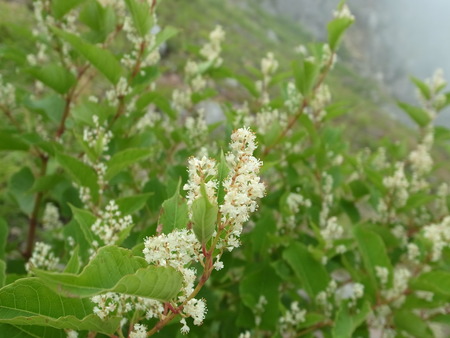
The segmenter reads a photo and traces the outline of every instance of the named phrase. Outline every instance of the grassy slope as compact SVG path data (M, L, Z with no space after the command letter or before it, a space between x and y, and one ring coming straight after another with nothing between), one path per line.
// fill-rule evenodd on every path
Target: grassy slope
M159 9L160 21L162 25L171 24L182 28L182 32L173 42L173 48L177 51L185 48L192 49L205 41L209 32L218 24L223 26L227 34L224 50L224 58L226 66L236 71L248 73L254 67L258 67L260 59L269 51L273 51L282 68L287 69L296 56L294 49L298 45L312 42L312 38L302 27L288 19L274 16L264 12L255 5L251 5L249 1L236 2L215 0L192 0L188 1L166 0L161 5ZM349 64L338 64L328 79L334 100L346 102L349 108L348 114L339 120L340 124L345 127L352 143L362 146L372 146L373 141L383 137L394 140L404 140L408 133L407 128L388 117L387 113L380 108L380 103L393 100L380 91L374 82L369 79L364 79L354 72ZM171 57L174 67L180 70L187 55L176 53ZM378 97L377 102L370 98L373 96ZM341 54L349 54L344 49ZM276 36L276 40L268 36ZM192 45L187 45L187 40Z

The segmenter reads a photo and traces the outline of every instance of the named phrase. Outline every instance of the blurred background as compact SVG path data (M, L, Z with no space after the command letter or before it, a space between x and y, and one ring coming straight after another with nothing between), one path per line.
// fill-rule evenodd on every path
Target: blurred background
M407 0L367 0L363 1L353 0L347 0L348 5L356 17L356 23L347 33L345 46L348 50L350 55L349 62L364 76L372 78L379 82L381 88L385 88L397 98L406 101L413 101L415 97L413 88L409 81L410 75L423 79L430 77L437 68L443 68L445 75L450 75L450 19L450 1L446 0L415 1ZM316 40L324 40L326 36L326 23L330 20L333 10L339 2L338 0L260 0L264 8L274 14L290 18L306 28ZM446 112L438 118L438 122L450 126L450 113ZM393 106L388 110L400 118L405 116Z
M383 121L378 116L389 116L405 125L412 125L406 115L396 105L396 99L417 104L415 90L410 82L410 76L425 79L431 77L436 68L442 68L450 78L450 19L450 0L413 1L409 0L347 0L348 5L356 18L356 22L347 33L338 55L340 61L328 82L336 88L333 93L334 101L347 101L349 112L347 118L355 127L353 131L357 134L359 129L370 124L370 132L355 136L363 138L386 135L391 127L395 134L398 129ZM183 69L186 57L198 52L198 45L202 44L216 24L221 24L227 33L226 45L224 49L225 66L249 74L259 67L259 60L272 50L285 71L296 56L295 48L302 44L318 41L326 41L326 26L340 0L163 0L159 7L160 25L170 24L181 29L181 33L169 43L168 68L174 75ZM32 28L34 20L31 9L32 0L0 0L0 62L4 72L14 71L4 60L10 58L21 58L18 51L11 52L8 42L18 43L26 47L28 33ZM438 117L437 123L450 126L450 112L446 111ZM30 44L28 53L32 53L34 47Z

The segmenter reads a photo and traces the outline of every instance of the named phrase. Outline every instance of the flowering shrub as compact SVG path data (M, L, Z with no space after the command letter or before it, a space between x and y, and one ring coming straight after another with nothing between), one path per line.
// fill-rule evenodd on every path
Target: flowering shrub
M185 62L182 85L167 84L164 64L168 40L180 31L157 21L157 0L34 0L35 24L32 31L33 52L25 51L13 60L22 77L8 76L0 77L0 107L5 122L0 129L0 151L15 171L5 179L1 199L10 210L0 220L0 333L17 337L146 337L154 334L235 337L286 337L309 336L338 337L444 337L450 324L450 224L448 184L440 182L433 156L443 157L450 131L432 124L439 111L450 104L450 93L444 93L446 83L440 71L425 82L415 79L421 105L398 104L418 125L417 145L375 144L374 149L356 150L332 119L342 114L342 106L333 103L326 79L337 59L337 50L345 30L355 21L346 4L341 3L328 26L328 42L297 47L299 55L288 72L281 74L275 53L266 53L252 79L230 71L220 53L227 34L219 25L212 30L207 41ZM244 101L223 102L227 80L242 86L248 93ZM209 107L217 99L223 110L221 116L212 116Z

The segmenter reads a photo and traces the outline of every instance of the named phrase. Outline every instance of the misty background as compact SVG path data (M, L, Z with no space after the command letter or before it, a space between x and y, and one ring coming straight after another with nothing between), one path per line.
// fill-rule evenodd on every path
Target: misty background
M417 102L414 86L410 82L409 77L414 76L420 79L430 78L436 69L441 67L444 71L445 77L450 80L450 1L446 0L348 0L347 2L356 19L356 23L348 32L344 43L350 55L350 63L360 75L375 79L385 91L391 93L396 99L413 103ZM316 40L326 40L326 25L340 0L260 0L264 7L274 14L286 16L298 22L308 30ZM396 107L394 102L385 107L394 117L407 122L405 114ZM437 123L450 126L450 111L444 111L438 116Z

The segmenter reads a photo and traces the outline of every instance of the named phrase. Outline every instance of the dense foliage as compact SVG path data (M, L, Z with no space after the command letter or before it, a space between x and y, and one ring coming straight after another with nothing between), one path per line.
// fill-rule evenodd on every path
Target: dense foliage
M334 337L444 337L450 324L450 224L448 184L442 183L431 153L446 157L446 143L450 138L450 130L433 125L437 113L450 104L450 95L443 92L447 84L439 71L428 81L414 79L421 105L398 104L418 125L411 142L393 143L373 141L374 149L358 149L334 120L346 113L346 106L332 100L326 77L334 67L341 38L355 20L345 3L341 3L328 26L328 42L297 46L297 56L290 67L280 67L274 53L268 52L249 76L233 73L221 56L222 44L233 43L221 26L214 27L204 45L191 49L182 70L174 73L163 62L171 54L170 38L183 32L157 19L158 0L34 0L35 25L25 35L31 43L4 45L1 50L4 65L0 79L0 108L4 122L0 129L0 150L2 158L0 240L0 331L3 337L144 337L155 334L172 337L183 334L200 337L282 337L315 336ZM238 91L242 94L230 98L227 93Z

